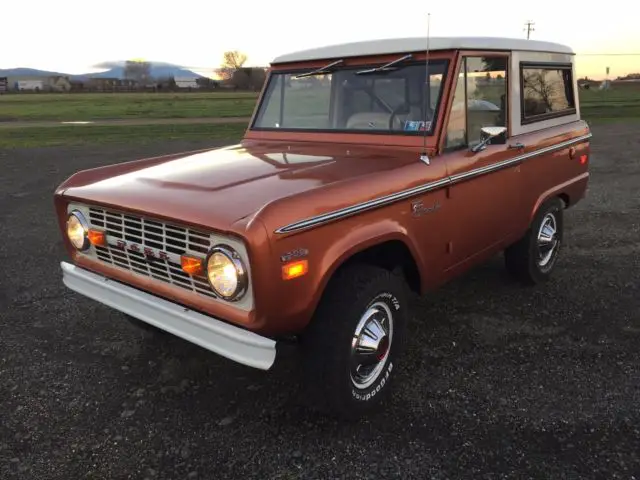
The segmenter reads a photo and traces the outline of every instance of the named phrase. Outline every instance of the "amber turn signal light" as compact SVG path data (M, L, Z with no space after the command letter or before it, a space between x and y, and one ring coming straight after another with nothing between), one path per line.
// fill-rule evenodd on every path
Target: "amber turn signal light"
M101 246L103 247L107 245L106 236L106 232L94 229L88 229L87 236L91 244L95 246Z
M305 275L308 271L308 260L298 260L300 261L295 261L282 266L282 277L284 280L288 280L296 278Z
M182 270L190 275L199 275L203 273L203 260L193 257L183 255L181 258L181 264Z

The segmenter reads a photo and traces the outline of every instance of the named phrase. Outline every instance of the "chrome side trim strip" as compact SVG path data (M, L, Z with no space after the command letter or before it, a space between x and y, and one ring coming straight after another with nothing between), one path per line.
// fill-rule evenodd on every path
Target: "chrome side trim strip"
M549 153L584 141L589 139L593 136L591 132L587 134L555 145L548 146L525 154L520 156L521 160L524 160L547 153Z
M472 178L496 171L506 168L513 165L518 164L522 161L520 157L516 157L511 159L510 159L475 169L459 174L454 175L450 176L451 184L453 184Z
M286 225L275 230L276 234L289 233L316 226L382 206L420 194L424 193L492 172L518 164L528 159L564 148L582 142L591 138L593 133L588 134L560 143L529 152L507 160L428 183L392 194L388 195L330 212L312 217Z
M450 183L449 177L443 179L414 187L413 188L368 201L313 217L287 225L276 230L275 233L287 233L322 224L334 220L352 215L388 204L442 187Z

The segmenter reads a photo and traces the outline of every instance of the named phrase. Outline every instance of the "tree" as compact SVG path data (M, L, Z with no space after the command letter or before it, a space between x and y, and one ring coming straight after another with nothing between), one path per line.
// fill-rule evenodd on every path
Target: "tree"
M264 68L254 67L243 67L236 70L228 81L237 89L244 90L260 90L263 85L266 78L266 72Z
M131 79L136 81L139 86L144 86L151 78L151 63L139 60L129 60L125 62L124 75L125 79Z
M222 66L229 68L238 69L243 66L247 59L247 55L241 52L237 51L228 51L223 54L223 62Z
M247 60L247 55L239 51L236 50L232 51L228 51L224 52L222 61L221 66L217 73L223 80L227 80L231 79L236 71L243 67Z
M558 94L557 85L547 78L548 70L539 70L524 76L523 83L526 92L528 91L537 95L528 97L525 101L525 104L528 104L530 110L536 109L535 114L542 114L552 111L553 98Z

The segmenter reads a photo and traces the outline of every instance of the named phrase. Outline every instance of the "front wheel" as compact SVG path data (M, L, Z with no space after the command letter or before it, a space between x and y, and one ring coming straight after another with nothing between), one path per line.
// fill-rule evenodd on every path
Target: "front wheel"
M308 328L302 337L302 343L305 362L305 379L308 397L314 407L331 414L354 419L377 408L389 394L392 380L397 367L396 363L403 348L405 327L407 322L406 285L402 276L372 265L352 265L339 272L329 285Z
M526 284L537 284L548 280L556 264L563 238L563 202L558 198L552 198L540 206L531 225L524 237L505 250L505 262L507 270L513 277Z

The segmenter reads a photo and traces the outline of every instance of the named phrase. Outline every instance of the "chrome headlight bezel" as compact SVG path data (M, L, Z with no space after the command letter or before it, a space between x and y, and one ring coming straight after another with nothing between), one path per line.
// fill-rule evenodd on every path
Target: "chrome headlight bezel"
M207 280L212 289L217 296L222 299L231 302L240 301L248 290L248 276L247 269L239 253L229 245L219 244L212 247L206 258L206 274ZM236 290L230 295L224 295L218 290L211 280L209 273L209 266L211 258L216 254L220 254L227 258L234 267L236 274Z
M88 222L83 214L78 210L74 210L69 213L67 218L66 225L66 232L67 238L73 247L80 251L84 251L88 250L91 244L89 240L88 233L90 227ZM83 240L82 245L79 246L75 244L69 235L69 223L74 217L79 223L83 230Z

